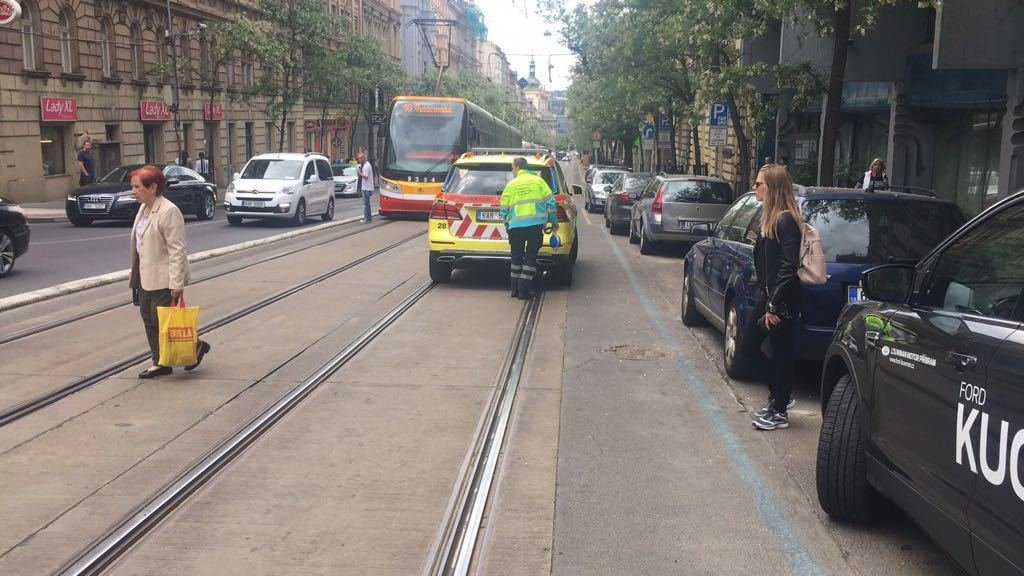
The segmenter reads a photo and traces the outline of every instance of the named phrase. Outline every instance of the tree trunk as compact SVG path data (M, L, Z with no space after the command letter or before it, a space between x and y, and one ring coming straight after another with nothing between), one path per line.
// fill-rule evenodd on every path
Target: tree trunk
M632 144L626 145L624 143L624 154L625 162L624 162L627 167L634 167L633 148Z
M737 143L739 158L739 191L746 191L750 189L751 166L750 159L750 148L751 144L743 129L740 114L734 98L730 95L727 100L730 109L731 119Z
M700 174L700 168L702 164L702 155L700 141L700 129L699 125L695 124L691 126L691 137L694 161L693 170L694 174Z
M279 135L279 139L278 152L283 152L283 146L284 142L287 123L288 110L282 106L281 119L280 124L278 128Z
M833 55L826 101L825 114L821 134L817 185L822 186L832 186L834 182L835 160L835 146L841 121L841 103L850 36L850 12L849 3L843 3L841 8L835 11L833 22L834 36Z

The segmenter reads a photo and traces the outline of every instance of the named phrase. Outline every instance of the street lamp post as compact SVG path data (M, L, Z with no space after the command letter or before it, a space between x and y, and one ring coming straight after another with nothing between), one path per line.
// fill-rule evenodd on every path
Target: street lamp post
M172 102L171 109L173 116L173 124L176 140L178 164L182 162L182 152L181 131L179 111L180 98L177 59L175 44L175 39L176 35L173 32L171 6L170 0L166 0L167 23L167 27L165 31L166 40L169 46L172 66Z

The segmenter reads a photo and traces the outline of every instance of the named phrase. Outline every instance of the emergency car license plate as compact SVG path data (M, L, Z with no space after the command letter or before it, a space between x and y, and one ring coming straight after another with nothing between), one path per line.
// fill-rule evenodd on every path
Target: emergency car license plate
M855 302L863 300L863 296L861 288L858 286L848 286L848 302Z
M684 230L689 230L693 223L685 220L680 220L679 219L678 224L679 229Z
M245 200L247 201L242 201L242 206L249 208L261 208L265 206L265 201L251 201Z
M494 210L480 210L476 213L477 215L476 220L480 222L502 222L500 211Z
M87 210L104 210L107 206L103 203L83 203L83 208Z

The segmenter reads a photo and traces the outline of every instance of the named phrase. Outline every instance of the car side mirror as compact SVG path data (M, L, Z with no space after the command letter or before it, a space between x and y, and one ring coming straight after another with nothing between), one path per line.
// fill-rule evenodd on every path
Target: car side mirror
M573 185L571 186L572 194L575 195L579 195L583 194L583 187L579 185Z
M612 190L612 186L610 185L606 186L605 186L604 190L606 193L610 193Z
M240 179L241 175L241 173L235 172L233 175L233 180L235 180Z
M167 186L171 186L176 185L180 183L179 179L170 178L166 180L166 184Z
M862 273L860 283L863 297L868 300L887 302L906 302L909 298L914 283L915 270L913 266L905 264L888 264L869 269Z
M305 184L312 184L316 183L320 181L319 177L315 175L313 175L306 179Z
M691 228L691 233L698 236L703 236L708 237L712 236L714 230L713 226L707 223L700 223L694 224Z

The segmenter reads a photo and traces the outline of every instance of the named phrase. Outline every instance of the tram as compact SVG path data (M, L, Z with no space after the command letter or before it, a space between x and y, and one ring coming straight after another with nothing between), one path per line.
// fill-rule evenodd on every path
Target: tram
M383 161L380 166L380 212L382 216L413 215L427 215L435 197L440 190L452 163L464 153L476 147L495 147L518 148L522 141L520 132L468 100L456 98L400 96L393 99L389 108Z

